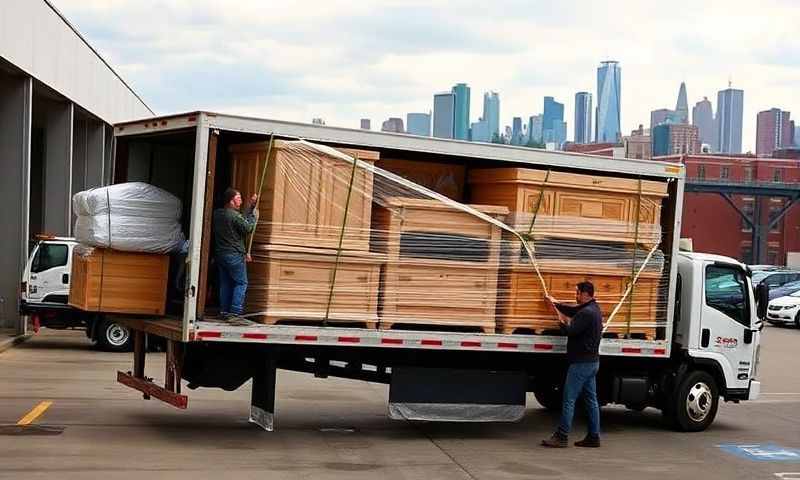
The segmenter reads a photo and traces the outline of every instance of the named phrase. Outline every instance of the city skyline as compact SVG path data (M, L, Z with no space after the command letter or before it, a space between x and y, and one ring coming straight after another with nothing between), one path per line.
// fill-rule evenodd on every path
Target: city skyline
M244 0L234 9L225 9L216 2L164 3L163 15L152 16L152 6L128 0L120 0L113 5L79 0L52 0L61 11L158 114L201 109L307 123L313 117L325 118L328 125L357 126L360 117L372 118L373 128L391 115L431 110L431 93L463 81L472 87L471 106L481 105L483 92L494 89L502 95L501 128L517 116L526 119L537 112L544 95L564 100L569 138L573 138L574 92L584 90L595 93L596 63L612 57L624 67L621 128L624 133L648 122L649 111L660 106L674 108L677 86L686 80L690 107L705 96L713 102L731 78L734 88L745 90L743 151L755 150L756 113L775 106L799 113L800 57L794 49L798 3L784 0L767 0L759 4L734 0L721 10L704 1L657 4L621 1L612 9L584 3L521 9L517 2L500 0L493 8L460 9L456 16L446 4L435 2L377 5L346 1L315 10L314 16L287 6ZM526 31L545 31L549 38L572 38L573 42L532 49L524 42L511 42L511 35ZM622 10L630 21L625 29L612 35L598 25L613 25ZM332 24L346 28L349 34L332 42L326 34ZM766 9L772 12L768 29L753 21ZM473 108L471 121L475 121L479 109Z

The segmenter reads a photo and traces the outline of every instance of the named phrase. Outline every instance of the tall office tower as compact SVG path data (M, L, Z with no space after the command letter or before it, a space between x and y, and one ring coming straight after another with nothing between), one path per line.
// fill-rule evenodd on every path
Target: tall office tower
M575 126L574 141L579 144L590 143L592 140L591 131L592 133L592 97L591 93L585 92L578 92L575 96Z
M539 114L534 116L529 117L528 129L529 137L529 142L534 143L542 143L543 121L543 114Z
M513 117L512 124L511 145L520 145L522 142L522 122L521 117Z
M544 97L544 101L542 135L544 143L555 143L559 145L564 144L567 135L561 136L561 125L563 122L564 104L554 101L553 97Z
M621 69L617 61L603 61L597 71L597 101L595 127L595 142L618 142L620 138L621 98Z
M371 130L371 120L365 118L360 120L360 128L366 130Z
M675 109L676 119L676 123L683 124L689 124L689 116L687 98L686 87L685 82L681 82L681 83Z
M661 109L653 110L650 114L650 127L651 131L658 125L665 123L671 122L672 123L675 116L675 112L670 109L665 109Z
M718 92L716 124L716 139L715 152L726 153L741 153L742 137L743 107L743 90L735 89L729 88Z
M432 132L434 137L451 139L454 138L455 117L455 94L450 92L439 93L434 95L433 124L433 130Z
M692 124L698 127L699 135L701 144L713 145L713 135L714 129L713 108L711 103L706 97L701 101L696 103L692 110Z
M794 131L794 141L796 146L800 148L800 126L796 125Z
M488 121L482 118L480 118L478 122L471 123L470 130L470 140L477 142L489 142L493 139L489 132Z
M458 83L452 88L452 92L455 96L454 125L454 138L464 140L469 140L470 106L470 89L468 85L464 83Z
M408 113L406 121L407 133L422 136L431 136L431 113Z
M500 133L499 119L500 107L499 93L492 91L484 93L483 114L481 119L487 123L489 141Z
M403 119L395 117L391 117L382 123L381 131L385 132L398 133L405 133L404 128Z
M775 150L792 146L793 134L794 134L789 112L777 108L773 108L769 110L760 112L757 115L756 144L756 155L760 157L767 157L771 156Z

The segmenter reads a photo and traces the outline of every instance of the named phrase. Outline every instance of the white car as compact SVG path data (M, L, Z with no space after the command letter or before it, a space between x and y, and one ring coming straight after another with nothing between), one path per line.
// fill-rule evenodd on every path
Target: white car
M767 314L767 321L773 324L789 324L793 323L795 326L800 327L800 290L790 295L777 298L773 300L769 303Z

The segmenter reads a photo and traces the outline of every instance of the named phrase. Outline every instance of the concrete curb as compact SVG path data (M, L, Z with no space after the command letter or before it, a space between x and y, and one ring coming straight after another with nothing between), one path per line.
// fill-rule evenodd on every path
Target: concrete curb
M0 338L0 354L7 350L14 346L19 344L27 340L32 337L32 334L25 335L20 335L12 337Z

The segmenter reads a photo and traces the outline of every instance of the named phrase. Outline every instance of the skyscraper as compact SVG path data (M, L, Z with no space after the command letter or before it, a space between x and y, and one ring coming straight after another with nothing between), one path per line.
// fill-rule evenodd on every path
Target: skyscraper
M450 92L439 93L434 95L433 126L433 137L454 139L455 117L455 94Z
M529 117L528 129L529 137L529 142L534 143L542 143L543 117L542 113L534 116Z
M795 125L794 136L794 141L796 146L799 147L800 147L800 126Z
M522 121L520 117L513 117L512 123L512 127L511 144L514 145L520 145L522 142Z
M685 82L681 82L678 96L676 104L675 111L676 123L685 124L689 124L689 115L688 108L686 87Z
M543 116L542 135L544 143L556 143L558 149L566 140L566 132L562 128L564 109L564 104L555 101L553 97L545 96L544 101Z
M371 130L371 120L366 118L362 118L360 121L360 128L366 130Z
M431 136L431 113L408 113L406 121L407 133L422 136Z
M478 122L471 123L470 130L470 140L477 142L489 142L493 139L489 132L488 122L486 119L480 118Z
M391 117L382 123L381 131L385 132L398 133L405 133L404 128L403 119L395 117Z
M575 96L575 118L574 129L575 127L574 139L575 143L583 144L584 143L590 143L592 138L591 134L592 130L592 97L591 93L585 92L578 92Z
M716 144L714 150L721 153L741 153L742 137L743 107L743 90L734 89L730 88L718 92L716 124Z
M762 157L769 157L777 149L784 148L792 146L793 134L790 113L777 108L773 108L769 110L760 112L757 115L756 144L756 155Z
M484 93L483 114L482 118L487 124L489 138L489 142L496 135L500 134L499 120L500 106L499 94L496 92L490 91Z
M675 111L668 109L664 109L651 110L650 119L650 128L651 132L657 125L664 123L671 122L671 120L674 116Z
M620 140L621 94L621 69L617 61L603 61L597 71L597 100L595 130L595 142L616 142Z
M692 110L692 124L698 127L700 142L703 144L713 145L714 142L713 137L714 128L713 109L711 102L705 96L702 101L696 103Z
M468 85L464 83L458 83L452 88L452 92L455 96L454 125L454 138L464 140L469 140L470 106L470 89Z

